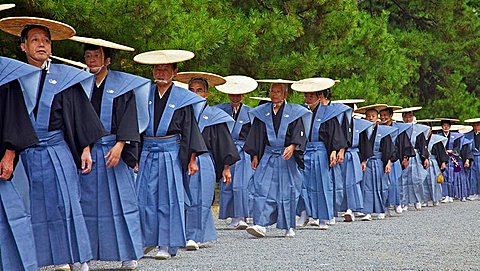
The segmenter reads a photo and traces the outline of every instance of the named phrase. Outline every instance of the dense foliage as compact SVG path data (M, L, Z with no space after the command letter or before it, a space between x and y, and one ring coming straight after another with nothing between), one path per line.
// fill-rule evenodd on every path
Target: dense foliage
M302 79L308 77L330 77L342 81L334 90L334 98L364 98L369 103L381 102L404 106L424 105L424 109L418 114L422 117L448 116L462 118L480 117L480 89L478 72L480 68L480 0L448 0L436 1L414 0L292 0L288 1L266 0L238 0L230 1L216 0L81 0L16 0L17 8L1 12L1 16L39 16L63 21L75 27L78 35L104 38L136 48L137 52L158 49L184 49L193 51L196 55L193 60L180 65L181 70L209 71L223 75L244 74L258 79L267 78ZM135 64L132 60L134 53L119 52L115 55L113 68L151 77L151 67ZM76 60L82 60L82 46L72 41L54 42L54 54ZM17 45L18 41L9 35L0 33L0 55L20 58L24 57ZM223 102L226 96L215 93L211 96L211 103ZM251 95L265 96L267 86L263 86ZM290 102L302 102L301 94L292 94Z

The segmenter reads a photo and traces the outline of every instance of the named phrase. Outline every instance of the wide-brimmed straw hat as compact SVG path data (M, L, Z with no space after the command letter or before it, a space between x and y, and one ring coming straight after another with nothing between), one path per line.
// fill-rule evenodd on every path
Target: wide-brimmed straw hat
M297 81L282 79L258 79L260 80L255 80L259 83L263 83L280 84L292 84L296 82Z
M0 11L6 10L11 8L15 7L15 4L0 4Z
M152 65L161 64L170 64L177 63L185 61L192 59L195 55L194 53L189 51L183 50L158 50L146 52L139 54L134 57L134 61L143 64L148 64Z
M455 123L460 121L459 119L449 118L435 118L435 120L443 122L451 123Z
M68 59L56 56L50 55L50 58L52 58L63 62L77 67L83 69L85 69L89 67L85 64L77 61L75 61Z
M291 88L296 91L301 92L316 92L328 89L332 87L337 83L335 80L328 78L323 78L317 77L319 78L311 78L303 79L292 84Z
M69 39L81 43L95 45L97 46L109 48L118 50L131 51L135 51L135 49L134 48L123 45L109 41L97 38L93 38L77 36L74 36Z
M372 109L377 111L378 112L382 110L384 110L388 108L388 105L386 104L374 104L372 105L364 106L359 108L354 111L356 113L365 114L367 111Z
M419 106L415 107L412 107L404 108L396 110L394 110L394 113L405 113L417 111L423 108Z
M259 101L262 101L271 102L271 98L267 97L261 97L253 96L248 98L252 99L257 100Z
M480 118L471 118L473 119L468 119L463 122L467 123L476 123L480 122Z
M353 105L365 102L365 100L363 99L345 99L343 100L335 100L330 102L334 103L349 104L355 104Z
M174 78L174 80L184 83L189 84L192 79L202 79L206 81L207 81L209 86L216 86L220 85L225 84L226 81L222 76L211 73L203 72L179 72Z
M23 29L27 26L32 25L36 25L45 27L49 29L51 37L51 40L64 40L74 36L76 32L74 28L67 24L60 22L48 19L33 17L9 17L0 19L0 29L8 33L16 36L20 36Z
M254 91L258 86L258 84L256 80L250 77L241 75L231 75L224 77L227 83L220 85L216 86L216 89L220 91L221 92L228 94L245 94Z

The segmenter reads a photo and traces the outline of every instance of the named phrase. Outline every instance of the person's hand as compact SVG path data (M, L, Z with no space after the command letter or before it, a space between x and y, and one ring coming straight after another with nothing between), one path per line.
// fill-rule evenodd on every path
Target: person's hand
M466 168L469 168L470 166L470 161L471 160L467 159L464 164L465 169Z
M106 163L107 167L111 168L117 166L120 160L121 156L125 143L124 141L120 141L116 143L104 157L108 159Z
M134 172L134 173L138 173L139 169L139 166L138 161L135 165L134 170L133 168Z
M14 168L14 159L16 154L15 151L11 150L6 150L5 154L0 162L0 179L4 180L8 180L11 178Z
M385 167L385 173L388 174L391 172L391 163L390 159L387 163L387 165Z
M423 165L425 169L428 169L429 165L429 160L427 159L426 158Z
M345 150L343 147L342 150L341 148L337 154L337 158L336 163L339 164L343 163L344 162L344 158Z
M296 146L293 144L290 145L284 149L283 156L284 160L289 160L293 154L294 151Z
M409 164L409 162L408 158L403 158L402 162L401 163L403 169L407 168Z
M362 172L366 172L365 171L367 167L367 163L368 162L364 161L362 162L361 163L361 168Z
M225 165L222 173L223 181L225 184L230 185L232 181L231 176L230 166L226 165Z
M258 156L254 156L252 159L251 166L253 170L257 170L256 169L258 165Z
M92 160L89 146L88 146L84 148L82 153L81 156L81 164L82 174L89 174L87 173L91 172L92 166Z
M443 162L440 167L441 170L444 170L446 168L446 164L447 163Z
M336 151L332 151L332 154L331 152L329 160L330 162L330 167L334 167L336 165L337 157Z
M196 154L192 154L192 156L188 165L188 175L191 176L195 175L198 172L199 168L196 161Z

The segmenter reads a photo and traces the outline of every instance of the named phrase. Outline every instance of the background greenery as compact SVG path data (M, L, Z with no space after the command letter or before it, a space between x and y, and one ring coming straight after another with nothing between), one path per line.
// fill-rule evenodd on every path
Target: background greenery
M425 109L418 113L419 117L457 117L462 119L480 116L479 84L480 56L480 0L294 0L288 1L266 0L235 0L231 1L191 0L26 0L17 0L15 9L3 11L0 16L39 16L63 21L75 27L78 35L103 38L136 48L136 53L158 49L184 49L193 51L197 57L179 66L182 71L192 70L214 72L222 75L243 74L259 79L268 78L301 79L309 77L327 77L342 80L334 89L334 99L363 98L369 103L383 102L394 105L409 106L423 105ZM135 53L118 52L111 67L151 78L151 67L134 63L132 59ZM72 41L54 42L53 54L75 60L82 60L82 46ZM23 59L25 55L18 49L18 39L0 32L0 55ZM226 97L216 92L210 98L212 104L225 101ZM265 96L267 86L262 86L251 96ZM290 102L302 103L302 97L295 93L289 98ZM247 103L257 103L247 98Z

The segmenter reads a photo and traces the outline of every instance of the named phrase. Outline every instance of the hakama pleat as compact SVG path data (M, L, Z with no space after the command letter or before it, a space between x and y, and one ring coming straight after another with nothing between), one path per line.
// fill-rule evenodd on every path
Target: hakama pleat
M402 170L401 165L399 160L396 161L391 163L391 171L389 174L385 174L384 178L388 178L388 195L386 199L386 206L400 206L401 202L401 193L404 191L401 191L402 174Z
M388 181L389 183L388 175L384 173L384 168L383 163L380 158L372 157L367 161L367 165L363 180L364 202L364 207L362 211L367 214L378 213L384 213L385 211L386 197L388 197Z
M362 189L363 173L361 169L361 162L358 153L358 149L357 148L353 149L348 149L345 153L345 159L341 166L344 181L345 185L345 201L344 199L346 205L342 211L349 209L354 211L358 211L363 209L363 193Z
M480 155L473 155L473 163L471 163L471 166L469 172L469 179L470 185L469 194L472 195L479 195L480 193Z
M424 167L418 152L416 152L416 156L409 159L409 166L402 172L401 181L401 203L405 205L419 203L423 201L424 195L424 187L423 185L424 181L427 177L428 172Z
M425 202L430 201L437 202L441 200L442 196L442 185L437 182L437 178L442 173L438 165L436 158L431 155L429 159L429 166L427 172L427 176L424 182L424 194L423 201Z
M81 175L80 181L81 191L81 204L87 227L90 239L93 257L94 260L114 261L124 261L140 259L143 255L143 243L140 222L140 218L133 176L133 172L121 158L117 166L113 168L109 168L105 165L107 160L105 156L116 143L115 135L111 135L102 138L95 144L91 151L93 162L92 170L89 174Z

